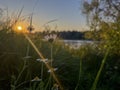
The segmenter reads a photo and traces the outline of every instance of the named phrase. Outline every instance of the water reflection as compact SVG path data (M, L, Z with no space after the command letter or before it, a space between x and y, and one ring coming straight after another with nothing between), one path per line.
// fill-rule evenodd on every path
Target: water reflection
M78 49L81 45L90 44L90 45L93 44L93 41L87 40L63 40L63 41L65 44L66 45L70 46L71 48Z

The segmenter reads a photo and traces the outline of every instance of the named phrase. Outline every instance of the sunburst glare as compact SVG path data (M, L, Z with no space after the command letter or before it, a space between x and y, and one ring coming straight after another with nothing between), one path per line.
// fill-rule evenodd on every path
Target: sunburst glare
M22 26L18 26L17 29L21 31L22 30Z

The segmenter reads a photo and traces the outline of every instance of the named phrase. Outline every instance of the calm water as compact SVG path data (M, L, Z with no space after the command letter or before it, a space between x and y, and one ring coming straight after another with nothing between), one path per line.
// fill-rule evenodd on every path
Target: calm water
M66 44L65 45L71 46L69 47L74 48L76 49L80 47L82 45L89 44L93 44L93 41L85 40L64 40L62 41Z

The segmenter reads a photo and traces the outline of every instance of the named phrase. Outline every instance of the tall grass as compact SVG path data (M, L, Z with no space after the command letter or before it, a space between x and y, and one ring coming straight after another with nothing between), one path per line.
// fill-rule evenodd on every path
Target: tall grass
M103 69L106 62L107 58L108 57L110 48L108 48L108 50L106 52L101 64L97 74L95 79L91 88L91 90L96 90L97 84L99 80L99 78Z

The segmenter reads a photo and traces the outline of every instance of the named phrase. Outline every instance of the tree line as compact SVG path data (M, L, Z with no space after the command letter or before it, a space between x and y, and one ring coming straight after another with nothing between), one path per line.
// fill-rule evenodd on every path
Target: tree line
M49 32L51 31L47 31L39 32L40 33L36 32L39 34L43 36L49 34L49 33L56 34L57 34L57 35L60 39L73 40L82 40L89 39L85 37L85 34L89 32L92 32L90 31L86 31L82 32L78 31L60 31L52 30L54 31Z

